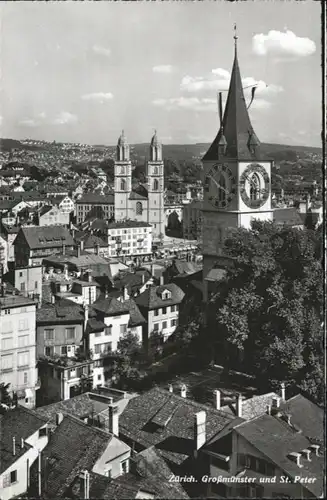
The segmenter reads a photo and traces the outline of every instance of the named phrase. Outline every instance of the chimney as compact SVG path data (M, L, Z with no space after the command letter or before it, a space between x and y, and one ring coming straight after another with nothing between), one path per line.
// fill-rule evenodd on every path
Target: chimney
M195 414L195 427L194 431L195 435L195 449L198 450L205 444L206 440L206 413L205 411L201 411Z
M63 420L64 416L62 413L56 413L56 426L59 426Z
M69 279L68 272L68 265L66 264L64 264L64 271L63 269L65 278L67 280Z
M13 456L17 455L16 454L16 440L15 435L12 440L13 442Z
M315 444L311 444L309 448L310 448L314 451L316 456L319 456L319 452L320 446Z
M80 496L85 500L89 500L90 490L90 481L89 472L86 470L82 471L80 478L81 477L83 489L83 494Z
M25 445L24 440L25 439L21 438L21 448L23 449Z
M127 287L124 286L123 289L123 299L124 301L128 300L128 294Z
M304 456L307 461L311 461L311 457L310 459L311 454L311 450L307 449L303 449L301 452Z
M266 410L267 414L270 415L271 415L271 405L267 405Z
M77 246L77 257L79 258L81 254L81 247L80 242Z
M108 405L108 411L109 417L108 422L109 428L109 432L117 436L119 435L119 422L118 407L113 405Z
M81 250L84 250L84 240L81 240L80 242L80 246Z
M237 398L236 407L237 405L237 415L238 417L242 417L242 398L243 400L242 394L239 394Z
M141 277L142 281L142 285L146 284L145 283L145 276L143 273Z
M63 242L62 249L62 254L65 255L65 248L66 250L65 245Z
M98 244L96 244L96 255L100 255L99 254L100 245Z
M301 454L297 452L292 452L288 454L288 458L294 462L295 462L298 467L303 467L300 460L301 458Z
M92 282L92 274L90 270L87 275L88 277L88 282Z
M215 404L215 408L218 410L222 409L221 408L221 392L219 390L215 390L214 392Z
M42 479L41 472L41 452L39 449L38 454L38 492L40 499L41 497L42 490L42 486L41 479Z
M286 393L285 388L285 384L283 381L280 386L281 388L281 399L284 403L286 399L285 391Z
M87 304L84 304L83 308L84 310L84 328L85 330L89 317L89 308Z
M187 389L185 384L182 384L181 387L181 391L180 393L181 397L186 398L186 395Z
M171 384L169 384L168 388L170 393L173 393L173 385Z
M55 304L55 297L52 293L51 296L51 304Z
M160 286L164 285L164 277L162 274L160 277Z
M151 273L152 277L154 277L155 269L153 262L151 265Z
M280 408L280 399L277 395L277 397L273 397L272 402L272 408Z

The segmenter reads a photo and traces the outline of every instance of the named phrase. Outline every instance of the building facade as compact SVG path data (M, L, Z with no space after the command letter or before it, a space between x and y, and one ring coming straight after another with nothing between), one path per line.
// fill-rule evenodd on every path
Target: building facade
M145 222L129 220L119 221L109 223L107 233L108 235L109 257L118 257L137 256L142 257L152 255L152 234L153 228L150 223Z
M183 216L182 220L183 226L183 236L185 239L202 241L202 233L203 219L202 215L203 205L202 201L195 200L183 206Z
M115 165L115 179L114 183L115 199L115 221L130 219L151 224L153 231L153 238L158 239L163 238L165 233L164 200L164 165L162 157L162 146L156 134L152 138L150 146L150 154L147 163L147 183L136 190L132 190L132 169L129 146L123 131L118 141Z
M19 403L29 408L33 408L35 405L36 390L38 387L38 374L36 366L36 333L35 329L36 319L36 303L32 300L23 296L5 294L2 287L2 292L0 298L0 330L1 336L0 359L1 363L0 368L0 383L10 384L9 390L12 395L16 393Z
M115 208L113 195L102 195L91 193L87 193L82 196L77 200L75 204L76 210L76 220L78 224L82 223L91 210L93 210L94 216L99 215L100 218L104 217L104 218L109 220L114 217L114 208Z

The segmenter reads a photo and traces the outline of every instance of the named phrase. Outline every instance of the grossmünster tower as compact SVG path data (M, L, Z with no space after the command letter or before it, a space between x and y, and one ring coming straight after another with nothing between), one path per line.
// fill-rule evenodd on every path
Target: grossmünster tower
M221 122L217 135L206 153L202 159L204 180L203 229L203 259L204 301L207 300L211 282L219 278L220 272L216 269L225 267L226 263L223 253L223 245L229 228L236 228L241 227L250 228L252 219L271 220L273 216L271 205L271 161L262 154L259 140L251 124L243 91L237 51L237 36L234 36L235 44L234 60L229 88L224 113L221 112Z

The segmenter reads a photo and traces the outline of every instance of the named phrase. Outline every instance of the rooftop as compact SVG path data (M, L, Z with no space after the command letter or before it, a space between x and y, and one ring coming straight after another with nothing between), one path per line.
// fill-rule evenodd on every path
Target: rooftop
M135 298L136 305L149 309L154 309L164 307L181 303L185 295L183 291L174 283L169 283L171 284L156 286L151 286L142 293ZM165 290L169 291L172 296L168 299L162 299L162 295Z
M160 388L156 387L143 394L130 400L120 419L120 434L147 448L153 446L160 451L163 457L177 464L181 464L187 457L191 456L194 449L194 414L202 410L206 411L206 430L207 440L228 424L233 418L228 414L169 392Z
M40 308L37 309L36 314L36 325L47 324L58 324L70 322L83 323L84 321L84 311L82 306L78 305L71 301L65 299L61 299L54 304L50 303L43 303Z
M77 200L76 199L76 204L114 204L114 195L112 194L104 195L106 196L93 193L87 193L82 195L82 197Z
M0 308L4 309L9 308L19 307L26 306L36 305L36 302L32 299L19 295L6 295L4 296L0 296Z
M108 223L108 229L124 228L143 227L152 227L151 224L142 221L132 220L125 220L127 221L122 221L112 222Z
M62 226L58 225L56 226L46 226L40 227L36 226L26 227L21 228L20 232L25 238L28 245L30 249L55 248L62 247L63 245L68 246L74 246L74 241L68 230ZM19 233L18 236L19 239Z

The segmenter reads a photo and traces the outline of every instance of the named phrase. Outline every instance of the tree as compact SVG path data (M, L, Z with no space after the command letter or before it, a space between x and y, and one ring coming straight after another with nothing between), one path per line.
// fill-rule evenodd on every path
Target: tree
M120 339L117 345L117 355L112 367L111 375L117 386L123 389L131 387L134 389L144 376L144 372L142 368L144 361L144 354L138 336L130 332L128 332Z
M241 362L244 369L257 375L263 383L273 384L280 380L299 385L309 391L318 401L322 390L322 380L320 376L323 370L322 319L323 297L320 235L315 232L276 226L274 223L254 221L250 231L242 228L230 232L225 242L225 252L233 259L234 265L227 273L226 279L212 300L210 307L216 323L210 323L207 341L217 342L225 360L238 366Z
M9 389L10 385L11 384L0 383L0 403L7 405L11 404L12 400Z

